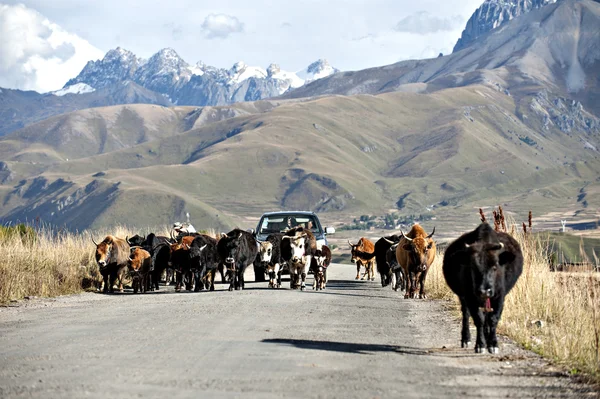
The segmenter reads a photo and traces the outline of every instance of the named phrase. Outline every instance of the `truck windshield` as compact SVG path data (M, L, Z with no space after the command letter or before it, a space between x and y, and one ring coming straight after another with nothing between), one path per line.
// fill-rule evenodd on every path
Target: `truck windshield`
M264 235L264 234L279 233L284 232L291 228L301 226L311 230L314 233L319 233L319 226L316 222L313 216L307 215L278 215L274 216L267 216L263 217L260 226L259 234Z

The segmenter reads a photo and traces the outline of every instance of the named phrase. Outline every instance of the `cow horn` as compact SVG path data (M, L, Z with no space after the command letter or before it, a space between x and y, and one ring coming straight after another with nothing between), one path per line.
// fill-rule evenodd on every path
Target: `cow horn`
M173 230L170 230L170 236L173 241L176 241L175 237L173 235Z
M182 246L183 249L185 250L189 250L190 248L190 246L189 245L184 243Z
M396 242L386 239L388 238L382 237L387 243L392 244L392 245L397 244Z
M467 243L465 243L465 248L470 248L471 245Z
M126 235L126 240L125 240L129 245L128 235Z
M227 234L225 233L221 233L221 238L223 238L227 237Z
M92 242L97 246L99 245L94 241L94 240L92 235L90 235L91 237Z
M435 225L431 234L426 237L429 238L430 238L434 235L435 231Z
M354 245L348 240L347 240L349 245L352 247L354 247Z
M504 245L501 241L500 244L501 249L505 248L504 247Z
M402 237L412 242L413 240L413 239L406 236L402 231L401 229L400 231L401 237Z
M130 257L128 257L129 261L133 261L134 260Z
M283 236L282 239L290 239L293 237L287 236Z
M237 238L238 238L238 239L242 237L243 233L244 232L240 231Z
M200 251L204 250L207 246L209 244L206 244L199 249Z

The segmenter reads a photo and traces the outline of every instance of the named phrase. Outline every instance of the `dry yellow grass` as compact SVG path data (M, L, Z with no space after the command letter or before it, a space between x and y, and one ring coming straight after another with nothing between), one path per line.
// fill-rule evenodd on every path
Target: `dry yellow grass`
M600 279L597 273L590 272L569 274L550 271L547 260L546 244L521 233L513 233L522 246L524 257L523 273L513 290L507 295L503 314L498 327L499 332L510 337L522 345L550 359L576 373L582 372L592 377L596 382L600 382ZM432 298L445 299L452 298L458 311L458 300L445 283L441 265L444 254L440 254L427 279L428 292Z
M49 232L41 231L34 242L26 240L22 240L20 236L16 235L0 240L0 303L5 303L11 300L21 299L26 296L54 296L78 292L82 290L82 282L87 281L99 274L93 258L93 245L88 237L66 234L52 236Z

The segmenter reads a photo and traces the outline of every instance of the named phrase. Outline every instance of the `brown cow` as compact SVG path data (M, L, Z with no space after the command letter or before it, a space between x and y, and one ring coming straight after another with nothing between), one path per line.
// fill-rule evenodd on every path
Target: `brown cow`
M362 265L366 268L361 279L364 280L366 275L368 280L374 281L375 277L374 275L375 261L375 250L373 242L363 236L359 240L357 244L352 244L348 239L348 242L351 247L351 261L357 265L357 274L355 279L360 279L360 269Z
M398 263L403 269L406 280L406 287L405 298L415 298L417 287L417 281L420 285L419 298L425 299L426 295L424 290L425 280L428 270L435 258L436 254L436 247L434 242L431 238L435 232L435 226L431 234L428 235L420 225L414 224L407 236L400 232L402 237L396 249L396 256Z
M171 244L171 255L169 265L174 271L176 275L176 281L177 281L175 290L178 292L181 291L184 275L186 278L186 290L190 291L193 287L193 277L190 269L191 265L190 248L195 236L191 235L182 237L181 241Z
M138 288L143 293L145 293L149 286L149 276L151 265L151 256L149 252L141 248L137 247L131 251L131 254L128 261L129 272L132 278L132 285L134 294L138 292Z
M113 286L117 279L119 280L119 290L123 292L123 285L122 281L128 266L128 261L130 253L130 247L126 240L109 235L98 245L92 238L92 242L96 245L95 258L98 265L104 281L103 293L114 292Z

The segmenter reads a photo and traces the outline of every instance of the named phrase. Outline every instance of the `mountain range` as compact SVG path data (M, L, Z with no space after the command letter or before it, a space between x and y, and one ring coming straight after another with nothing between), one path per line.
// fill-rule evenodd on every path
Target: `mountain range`
M266 69L247 65L243 62L238 62L229 69L216 68L199 62L194 65L187 64L172 48L162 49L147 60L141 59L128 50L117 48L107 52L103 59L89 62L77 76L67 82L61 90L49 93L24 92L19 90L0 89L0 136L51 116L86 108L119 104L142 103L170 106L175 105L215 106L274 97L314 80L339 72L324 59L318 60L297 73L284 71L276 64L272 64Z
M212 70L199 64L192 67L179 61L174 52L163 50L160 59L142 61L123 49L112 50L103 60L92 62L62 90L87 93L50 96L61 99L101 96L119 87L125 94L167 99L168 104L134 104L82 109L53 116L21 128L0 139L0 218L6 222L39 218L53 224L79 229L122 224L149 226L167 223L191 213L195 224L223 228L248 224L246 217L277 209L309 209L340 219L391 212L427 214L453 229L471 225L464 215L481 206L502 204L517 214L532 209L535 215L573 213L582 217L600 206L600 85L600 4L589 0L561 0L546 3L488 0L476 12L465 30L491 25L489 32L479 28L461 38L464 47L447 56L426 60L415 60L354 72L339 72L291 89L277 89L275 84L282 72L273 67L264 72L238 63L231 70ZM274 82L270 88L283 94L266 100L238 102L216 106L180 105L187 93L210 92L207 81L231 82L251 97L251 85L240 84L243 78ZM517 14L480 11L492 3L521 5ZM2 90L17 99L29 93Z

